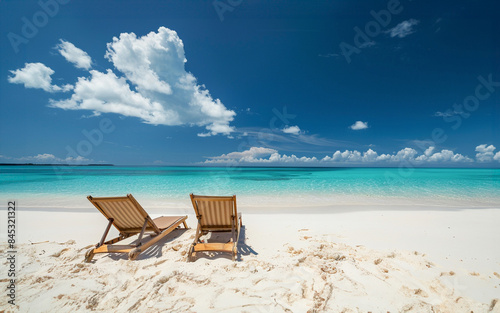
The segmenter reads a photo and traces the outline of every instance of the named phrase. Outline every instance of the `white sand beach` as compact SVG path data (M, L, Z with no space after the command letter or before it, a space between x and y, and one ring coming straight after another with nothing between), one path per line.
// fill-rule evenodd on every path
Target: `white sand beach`
M500 233L499 228L500 208L434 207L394 207L371 205L315 208L311 215L277 209L269 213L240 206L243 217L243 226L239 244L239 261L232 262L229 255L202 256L192 263L186 263L186 253L195 233L196 220L189 207L176 210L147 209L152 217L189 212L188 224L190 229L177 229L133 261L128 261L125 254L97 254L91 264L83 262L85 251L99 241L107 221L90 206L80 210L21 209L18 213L18 229L16 309L2 301L0 312L45 312L299 312L500 312ZM7 266L2 266L1 280L4 291L7 283ZM2 240L2 264L7 265L5 240Z

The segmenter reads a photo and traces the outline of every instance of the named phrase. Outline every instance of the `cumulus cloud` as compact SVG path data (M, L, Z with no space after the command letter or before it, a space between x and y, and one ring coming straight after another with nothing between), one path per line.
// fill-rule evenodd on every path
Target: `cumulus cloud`
M431 154L426 153L425 155L420 156L416 158L417 161L438 162L474 162L471 158L464 156L460 154L455 154L453 151L444 149L439 152ZM427 149L428 150L431 148Z
M331 155L324 156L323 158L311 157L281 154L277 150L261 147L254 147L241 152L233 152L219 156L209 158L204 162L207 164L260 164L264 163L269 164L296 164L313 165L320 166L338 164L336 165L349 164L367 164L394 165L400 162L408 162L415 165L457 163L461 163L474 162L471 158L462 155L449 150L443 150L434 153L435 147L428 148L423 154L419 155L415 149L411 148L405 148L393 154L383 154L379 155L376 151L369 149L364 152L353 150L337 151Z
M45 161L49 160L52 161L56 159L56 158L53 154L49 154L45 153L46 154L39 154L35 156L31 156L19 158L21 160L30 160Z
M435 147L434 146L430 146L424 151L424 155L427 157L431 156L433 153L435 149Z
M211 157L204 163L224 163L231 162L229 163L236 162L253 162L259 158L264 156L268 156L278 152L277 150L268 148L260 147L251 147L250 149L240 152L232 152L227 154L223 154L220 156L215 157Z
M352 151L345 150L344 152L337 151L330 157L331 156L326 156L320 160L327 162L346 162L350 161L353 162L357 162L361 161L362 157L361 153L360 152L356 150Z
M363 153L356 151L357 150L351 151L347 150L343 152L337 151L331 157L327 156L321 160L323 161L330 162L352 162L371 163L390 162L394 163L403 162L409 162L418 165L426 163L450 163L473 162L473 160L467 157L449 150L442 150L439 152L434 153L435 147L430 147L425 150L423 154L419 155L416 149L406 147L394 154L379 154L371 149L370 149Z
M299 135L301 131L299 127L297 126L290 126L282 129L283 132L288 134Z
M277 150L268 148L260 147L251 147L250 149L240 152L233 152L219 156L215 157L211 157L203 163L208 164L218 164L223 163L227 164L250 163L254 164L265 163L301 163L314 162L318 160L314 157L313 158L303 157L298 157L294 155L289 156L285 155L280 155Z
M102 113L114 113L126 116L140 117L144 122L151 124L180 125L181 123L177 113L171 110L167 110L159 103L144 97L139 93L132 91L125 78L116 76L110 69L105 73L93 70L92 69L90 78L80 77L75 85L74 92L70 99L59 100L59 101L50 100L50 106L56 108L76 110L84 109L93 111L96 116Z
M419 23L419 21L414 19L410 19L405 21L404 21L395 26L395 27L388 30L387 33L389 33L391 37L396 37L403 38L413 33L414 33L414 31L413 27Z
M357 121L352 125L349 127L353 130L360 130L368 128L368 124L367 122Z
M29 156L18 158L15 160L32 162L39 163L58 163L75 164L79 164L83 162L87 162L91 160L85 158L81 156L75 157L77 158L72 157L68 157L64 159L54 156L56 155L46 153L44 154L40 154L33 156Z
M224 154L218 158L234 159L232 158L238 159L252 157L257 157L269 155L277 152L277 150L268 148L260 147L252 147L248 150L246 150L242 152L233 152L228 154Z
M75 67L88 70L91 68L92 62L90 56L84 51L78 48L71 43L60 39L60 43L56 45L55 49L69 62L75 65Z
M496 153L493 159L500 162L500 151Z
M203 126L209 131L198 135L203 136L222 134L228 135L235 130L229 124L237 113L227 109L219 99L213 99L209 92L203 85L199 85L195 76L185 70L186 59L184 53L184 44L175 31L160 26L157 32L151 32L146 36L138 37L133 33L122 33L119 38L113 38L113 42L107 45L106 58L112 62L116 69L123 73L130 82L137 87L137 91L144 97L162 105L165 114L176 118L167 120L160 124L171 125L178 125L183 124Z
M292 154L293 155L288 156L285 154L281 155L278 153L273 153L268 160L263 160L262 163L289 163L293 164L298 163L315 163L318 161L316 157L309 157L301 156L303 157L298 157Z
M56 85L53 85L51 76L55 72L50 68L41 63L25 63L25 67L20 69L9 71L13 76L8 76L8 82L16 84L24 84L24 88L31 88L42 89L47 92L53 93L54 92L65 92L70 90L74 87L70 85L65 85L61 87Z
M105 72L90 70L90 77L79 77L74 87L74 92L69 99L55 100L48 101L51 107L69 110L92 110L95 117L104 112L139 118L146 123L156 125L184 125L205 127L206 131L197 135L203 137L221 134L229 136L235 129L230 124L236 115L234 111L227 109L219 99L214 99L204 85L200 85L193 74L185 70L186 59L184 53L184 45L176 32L161 26L157 32L152 32L140 38L133 33L123 33L118 37L114 37L112 42L107 44L106 58L115 66L116 73L110 69ZM41 63L37 63L24 69L13 71L14 77L8 78L11 83L24 83L27 88L41 88L50 92L66 90L57 86L51 85L52 70ZM90 68L91 60L84 58L87 54L68 42L62 41L57 47L65 58L76 65Z
M107 44L107 51L105 57L136 86L139 90L146 91L153 91L170 95L172 92L171 82L175 83L180 78L185 75L184 65L186 61L182 42L175 32L165 28L160 28L158 33L151 32L145 36L137 38L136 34L132 33L124 33L120 34L119 38L114 37L112 42Z
M356 150L346 150L343 152L337 151L331 156L326 156L320 160L327 162L346 162L369 163L385 161L396 162L409 161L414 160L417 153L416 149L410 148L404 148L393 155L387 154L383 154L379 155L375 150L370 149L363 153Z
M500 159L500 156L494 155L494 152L496 148L496 146L483 144L476 147L475 151L479 153L476 154L476 160L479 162L491 162L493 159L498 160L499 157Z

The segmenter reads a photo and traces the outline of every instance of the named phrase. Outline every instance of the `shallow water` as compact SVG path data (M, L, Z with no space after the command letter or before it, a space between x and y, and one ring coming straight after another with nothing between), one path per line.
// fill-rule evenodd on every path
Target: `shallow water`
M131 193L138 198L170 204L188 201L190 193L216 195L230 195L234 194L256 206L260 204L279 205L293 204L324 205L334 201L344 204L382 201L386 199L408 200L414 203L422 201L492 205L500 203L500 169L424 169L372 168L245 168L223 167L218 168L196 167L148 167L88 166L70 167L32 166L1 166L0 171L0 198L5 199L17 199L26 205L39 207L64 206L73 207L77 204L85 203L87 195L100 196L116 196Z

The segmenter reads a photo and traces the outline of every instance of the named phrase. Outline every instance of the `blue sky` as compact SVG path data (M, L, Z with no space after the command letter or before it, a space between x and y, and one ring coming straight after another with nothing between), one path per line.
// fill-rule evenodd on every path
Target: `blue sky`
M107 163L130 165L377 166L427 166L500 167L500 4L496 1L440 1L434 4L408 0L363 1L105 1L40 0L42 1L0 1L1 56L0 64L0 162L19 163Z

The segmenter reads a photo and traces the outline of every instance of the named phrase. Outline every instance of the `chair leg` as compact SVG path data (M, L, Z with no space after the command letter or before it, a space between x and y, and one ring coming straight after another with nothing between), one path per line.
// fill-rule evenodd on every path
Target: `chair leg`
M99 247L103 245L105 241L107 235L114 220L115 219L111 218L108 220L108 224L102 237L100 241L96 246L97 247Z
M88 250L85 255L85 262L89 263L93 259L94 253L94 248L92 248Z
M144 234L148 221L148 219L146 218L142 227L141 231L137 240L138 242L137 246L139 247L141 244L142 238Z
M187 262L193 262L193 257L194 245L191 245L191 246L188 251Z
M129 260L135 260L140 254L142 252L140 248L135 248L131 250L128 254Z
M193 243L190 248L188 252L188 262L190 262L194 261L193 253L195 253L194 250L195 245L199 242L199 238L203 235L203 233L201 229L201 226L198 222L198 224L195 236Z

